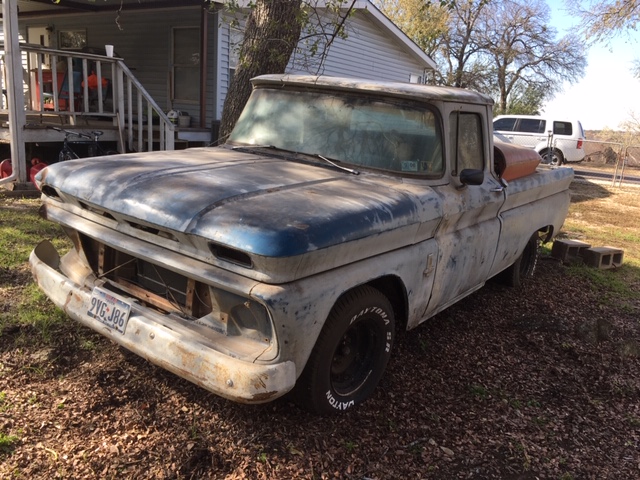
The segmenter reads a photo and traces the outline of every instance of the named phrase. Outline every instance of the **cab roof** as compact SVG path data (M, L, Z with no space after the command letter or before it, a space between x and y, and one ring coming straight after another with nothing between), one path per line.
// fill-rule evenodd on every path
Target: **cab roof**
M280 74L279 74L257 76L251 80L254 88L274 86L298 88L318 88L343 91L356 91L368 93L381 93L386 95L411 99L418 99L434 101L453 102L486 105L494 105L493 99L487 95L469 90L459 88L408 83L378 81L343 77Z

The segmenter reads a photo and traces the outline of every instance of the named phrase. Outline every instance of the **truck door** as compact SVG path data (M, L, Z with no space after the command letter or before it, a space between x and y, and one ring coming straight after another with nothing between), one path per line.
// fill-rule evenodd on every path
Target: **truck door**
M505 200L504 188L492 174L491 157L491 127L487 122L490 106L478 105L460 105L448 104L445 108L443 121L448 124L449 135L445 140L447 147L447 172L450 183L433 189L441 196L444 214L435 236L438 246L438 252L433 289L425 311L424 318L431 316L481 287L487 279L493 262L501 229L498 213ZM464 169L474 169L483 171L482 185L464 185L459 178Z

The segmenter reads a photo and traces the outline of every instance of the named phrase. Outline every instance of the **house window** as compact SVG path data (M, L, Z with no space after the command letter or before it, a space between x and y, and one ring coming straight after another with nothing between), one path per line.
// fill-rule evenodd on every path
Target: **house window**
M194 102L198 102L200 97L200 32L198 27L177 27L172 29L172 100L177 101Z
M241 48L244 36L244 32L240 30L235 28L230 28L229 51L229 84L232 82L234 75L239 63L240 59L240 48Z

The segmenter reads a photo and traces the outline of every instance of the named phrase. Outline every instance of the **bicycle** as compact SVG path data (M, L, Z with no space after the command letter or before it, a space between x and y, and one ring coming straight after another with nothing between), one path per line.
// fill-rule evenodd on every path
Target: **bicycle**
M58 161L63 161L81 158L71 146L74 143L88 144L87 151L89 157L111 155L118 154L118 152L113 150L107 150L103 149L99 142L99 137L105 132L98 130L92 131L91 135L83 133L64 129L57 127L49 127L49 128L65 134L62 150L59 152ZM85 141L75 142L70 141L70 137L77 137L80 139L85 139L90 141L88 142Z

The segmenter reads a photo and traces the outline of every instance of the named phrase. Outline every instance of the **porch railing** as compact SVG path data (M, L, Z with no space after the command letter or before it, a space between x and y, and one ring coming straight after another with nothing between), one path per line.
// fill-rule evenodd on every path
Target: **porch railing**
M111 118L118 131L118 142L122 151L134 151L153 150L155 145L161 150L173 150L175 146L175 126L121 59L88 53L54 49L21 43L25 100L26 114L55 114L76 124L79 117L100 117L106 120ZM6 111L6 98L3 94L0 99L0 111ZM0 81L4 93L6 86L3 73ZM0 44L0 52L4 58L4 48Z

